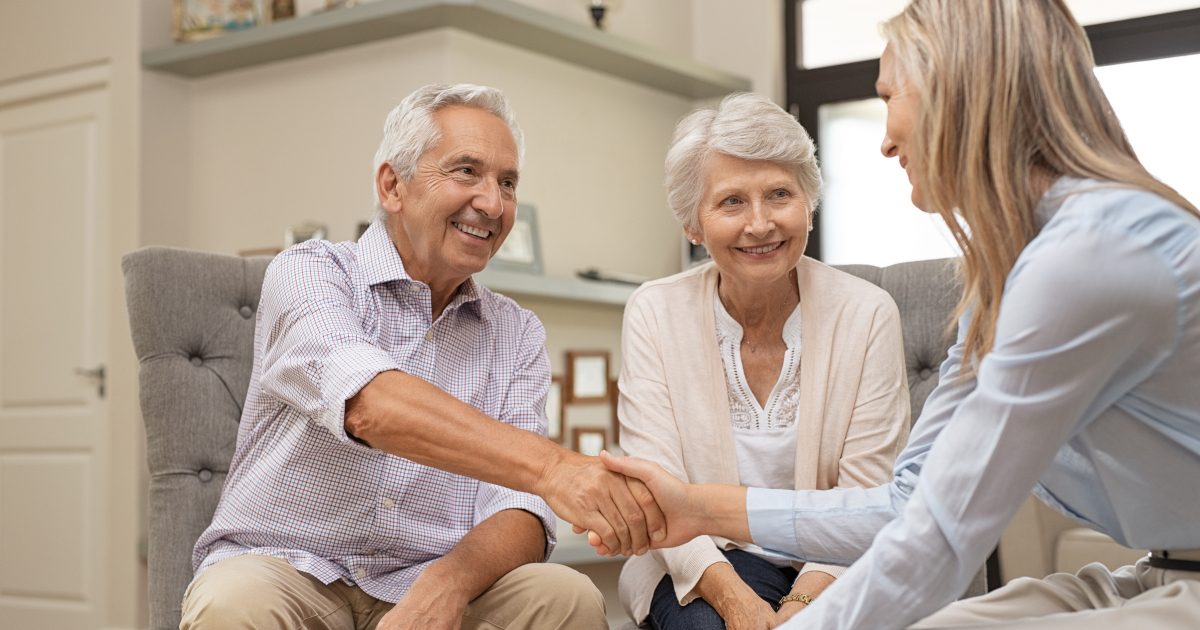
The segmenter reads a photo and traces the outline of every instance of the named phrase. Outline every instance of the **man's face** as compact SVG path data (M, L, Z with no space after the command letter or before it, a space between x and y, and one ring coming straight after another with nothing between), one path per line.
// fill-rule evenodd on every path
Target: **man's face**
M502 119L482 109L464 106L451 106L435 111L433 119L440 129L440 141L421 156L411 181L399 180L387 165L381 166L377 176L381 204L387 213L389 232L410 275L436 288L455 286L483 269L509 233L515 217L518 162L516 143L509 129Z

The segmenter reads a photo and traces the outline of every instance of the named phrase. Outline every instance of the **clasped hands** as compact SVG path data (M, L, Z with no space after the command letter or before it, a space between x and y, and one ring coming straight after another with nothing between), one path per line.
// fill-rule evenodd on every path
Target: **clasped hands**
M543 470L537 492L561 518L572 524L576 533L588 532L589 542L600 555L640 555L654 548L673 547L688 541L701 533L689 513L687 486L655 464L631 458L618 458L604 451L598 459L565 451L560 458L548 463Z

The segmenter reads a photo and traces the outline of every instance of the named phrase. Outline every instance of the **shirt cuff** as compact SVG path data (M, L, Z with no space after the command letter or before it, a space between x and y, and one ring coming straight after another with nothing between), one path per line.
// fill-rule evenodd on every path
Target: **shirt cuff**
M709 536L700 536L680 546L659 551L662 561L671 577L677 600L681 606L686 606L700 596L694 590L707 568L714 564L729 561Z
M796 535L794 506L795 492L791 490L754 488L749 488L747 492L746 509L752 542L765 549L791 556L795 555L799 548L798 539Z
M534 495L481 482L481 490L477 501L482 504L477 509L475 521L476 525L504 510L513 509L523 510L538 518L544 528L545 542L545 553L543 560L548 559L556 546L556 533L558 522L557 518L546 503L541 499Z
M331 352L326 362L323 381L320 390L324 402L317 418L318 423L325 427L338 439L343 442L360 444L345 432L345 402L356 394L379 374L386 371L399 370L398 364L385 352L373 346L354 345Z
M848 567L815 563L810 562L804 564L796 579L810 572L817 571L825 573L836 579L841 577Z

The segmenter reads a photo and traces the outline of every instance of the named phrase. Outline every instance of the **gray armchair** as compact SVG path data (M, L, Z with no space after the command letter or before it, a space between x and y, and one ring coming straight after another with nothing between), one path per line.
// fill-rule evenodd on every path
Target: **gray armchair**
M157 630L179 627L182 595L192 576L190 556L195 541L212 518L235 445L237 428L252 369L254 324L262 280L270 258L245 258L152 246L129 254L122 259L132 336L140 367L139 380L141 409L146 428L150 484L149 507L149 594L151 627ZM949 344L944 327L959 292L951 262L943 260L901 264L885 268L851 266L844 269L883 287L894 296L902 316L914 419L937 380L937 369ZM967 593L982 594L984 585L982 572Z

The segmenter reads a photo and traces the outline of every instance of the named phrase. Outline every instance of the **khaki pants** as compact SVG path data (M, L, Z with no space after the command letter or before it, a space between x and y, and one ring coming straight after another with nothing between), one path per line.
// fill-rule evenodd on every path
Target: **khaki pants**
M985 627L989 630L1000 630L1004 628L1090 630L1200 628L1200 573L1151 568L1143 558L1136 565L1123 567L1111 573L1100 563L1087 564L1077 574L1057 573L1043 579L1019 578L989 594L956 602L912 626L916 629Z
M393 606L341 581L326 585L310 575L297 571L284 559L248 554L224 560L208 568L195 579L184 596L181 630L253 628L258 629L371 630ZM607 628L603 597L587 577L559 564L528 564L514 569L468 605L462 620L462 630Z

